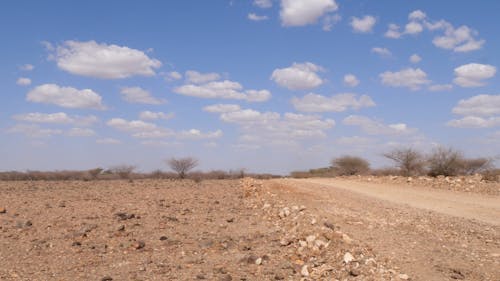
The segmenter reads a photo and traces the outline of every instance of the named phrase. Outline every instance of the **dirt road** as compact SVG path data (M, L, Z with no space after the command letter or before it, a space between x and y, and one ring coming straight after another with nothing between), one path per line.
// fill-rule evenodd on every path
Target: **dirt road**
M298 200L314 209L317 214L327 219L333 219L341 229L356 239L367 243L385 258L394 262L414 280L500 280L500 196L487 196L415 187L386 185L334 179L309 179L293 180L289 179L270 182L271 188L284 199Z

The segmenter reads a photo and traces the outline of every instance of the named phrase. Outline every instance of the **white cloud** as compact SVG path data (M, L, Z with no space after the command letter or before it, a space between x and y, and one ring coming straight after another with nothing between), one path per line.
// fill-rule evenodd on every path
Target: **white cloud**
M172 113L154 112L148 111L143 111L139 114L139 118L142 120L155 120L159 119L168 120L173 119L175 115L176 114Z
M149 92L139 87L123 87L120 92L124 100L130 103L137 103L146 104L157 105L166 103L166 100L153 97Z
M253 146L255 143L269 145L289 145L301 140L310 139L322 138L326 136L326 130L331 129L335 124L334 120L328 119L323 119L319 116L315 115L308 115L289 113L281 114L274 112L261 112L250 109L238 109L240 110L223 112L220 109L220 119L225 122L238 125L243 134L240 138L240 145L245 146L249 145Z
M174 89L173 91L178 94L202 98L211 98L228 99L245 100L251 102L260 102L268 100L271 96L271 93L267 90L243 90L243 86L237 82L226 80L222 81L213 81L202 85L190 84L183 85Z
M72 137L88 137L93 136L96 134L94 130L87 128L72 128L65 134Z
M174 71L166 73L166 80L169 81L173 81L182 79L182 74L176 71Z
M327 15L323 17L323 22L322 20L323 27L321 28L325 31L331 31L334 26L335 25L339 22L341 21L342 17L339 15L337 14L333 14L335 15Z
M281 8L280 13L281 21L283 26L302 26L315 23L323 16L338 9L338 5L336 4L335 0L281 0Z
M55 135L59 135L63 133L62 130L56 129L41 128L40 126L33 124L18 124L14 126L7 130L8 133L16 133L25 135L26 137L35 138L44 138L51 137Z
M407 24L406 23L405 30L404 34L416 34L421 33L424 29L424 28L421 23L413 21L412 21Z
M489 128L493 127L500 126L500 116L494 117L485 118L474 116L467 116L461 119L456 119L452 120L447 123L448 126L459 128Z
M463 99L459 101L457 105L453 109L453 113L461 115L489 116L496 115L500 115L500 95L483 95L474 96L468 99Z
M254 13L249 13L247 17L248 17L249 20L256 21L263 21L268 19L268 16L262 15L263 16L259 15L258 15Z
M376 23L376 18L370 15L366 15L362 18L352 17L351 22L350 24L353 29L353 31L363 33L371 32Z
M352 74L346 74L344 77L343 81L345 85L352 87L356 87L360 82L356 76Z
M411 12L408 17L409 20L422 20L426 18L427 17L426 15L423 11L419 10L414 10L416 11Z
M233 104L215 104L213 105L207 106L203 108L204 111L212 113L221 113L232 112L241 110L241 108L239 105Z
M14 115L12 118L16 120L21 121L37 123L45 123L66 124L73 123L74 119L69 117L66 113L60 112L59 113L47 114L35 112L36 113L31 113Z
M415 69L411 68L407 68L397 72L393 72L387 71L379 75L382 81L382 84L393 87L406 87L412 90L418 90L423 85L429 84L431 82L427 78L427 74L419 68Z
M103 43L100 44L94 41L81 42L75 41L66 41L61 45L57 46L50 57L54 59L57 63L58 67L73 74L104 79L118 79L125 78L137 75L146 76L151 76L155 75L155 70L163 64L158 60L150 58L142 51L123 46L114 45L110 45Z
M123 143L119 140L112 138L104 138L100 139L97 139L96 142L98 144L119 144Z
M315 88L323 84L323 80L317 73L323 71L322 67L309 62L303 63L293 63L292 66L286 68L276 69L272 72L271 78L274 82L283 87L287 88L291 90L303 90Z
M133 133L149 131L153 131L158 129L158 126L152 123L150 123L138 120L128 121L124 119L120 118L111 118L107 123L107 125L111 127L120 131L129 132Z
M401 37L402 35L401 31L400 33L400 28L398 25L394 24L389 24L389 28L388 29L384 35L384 36L388 38L397 39Z
M187 82L189 83L198 84L203 84L208 82L215 81L220 79L220 75L217 73L201 73L197 71L192 70L188 70L185 74Z
M31 79L23 77L21 77L17 79L16 84L22 86L26 86L31 85Z
M473 38L478 35L477 31L463 25L458 28L454 28L451 24L447 24L445 28L444 35L435 37L433 40L434 45L440 48L452 50L456 52L467 52L477 50L482 48L482 46L485 42L485 40L480 40Z
M357 136L353 136L351 137L341 137L336 140L335 143L342 145L356 146L372 144L374 140L369 138Z
M415 64L420 62L423 59L417 54L412 54L409 59L409 60L411 63L415 63Z
M376 105L371 98L367 95L363 95L358 98L356 94L349 93L336 95L329 97L327 97L311 93L310 93L302 98L293 98L291 101L296 110L304 112L342 112L351 109L357 110L364 107L371 107Z
M378 47L373 47L371 50L372 53L375 53L381 56L383 56L387 57L392 55L391 51L386 48Z
M272 0L254 0L253 3L253 5L257 6L261 8L271 8L272 6Z
M462 87L479 87L485 85L484 80L491 78L496 74L496 67L489 65L473 63L463 65L454 69L455 78L454 83Z
M199 130L195 129L189 129L191 130L181 131L176 134L177 139L199 140L206 139L216 139L222 137L223 134L221 130L216 130L218 131L204 133Z
M434 84L436 85L432 85L428 88L430 91L437 92L449 91L453 89L453 85L449 84Z
M35 67L31 64L25 64L19 67L19 69L23 71L30 71L34 70Z
M105 109L105 107L102 103L102 97L90 89L79 90L71 87L62 87L55 84L45 84L36 87L27 94L27 101L39 103L52 104L67 108Z
M417 129L409 128L406 124L402 123L390 124L386 125L379 121L368 118L368 117L356 115L350 115L343 120L343 124L348 125L354 126L358 126L366 133L372 135L403 135L415 133Z

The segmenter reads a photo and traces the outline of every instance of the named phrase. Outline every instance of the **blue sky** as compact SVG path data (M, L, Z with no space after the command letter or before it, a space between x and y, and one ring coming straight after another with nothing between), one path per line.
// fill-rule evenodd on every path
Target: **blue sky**
M195 156L201 161L200 169L246 169L257 172L285 173L294 170L326 166L333 157L350 154L366 157L376 168L389 164L380 154L397 147L413 147L427 152L437 145L446 145L462 150L469 156L497 156L500 151L500 94L498 73L500 43L497 15L500 5L497 1L364 1L320 0L184 1L18 1L3 2L0 11L0 34L3 39L0 70L1 99L0 108L0 170L20 170L85 169L98 166L105 167L126 163L135 165L141 170L167 169L164 160L170 157Z

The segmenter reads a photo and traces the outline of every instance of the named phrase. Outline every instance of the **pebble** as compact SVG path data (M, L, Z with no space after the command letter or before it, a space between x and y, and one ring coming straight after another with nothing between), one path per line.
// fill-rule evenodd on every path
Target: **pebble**
M228 274L224 274L219 277L219 281L232 281L233 279L231 275Z
M145 247L145 242L141 241L137 241L133 244L133 248L137 249L137 250L141 249Z
M309 266L305 265L301 268L301 275L305 277L308 277L309 276L309 272L308 267Z
M261 259L260 257L256 259L255 262L256 265L261 265L262 263L262 257Z
M168 239L168 237L166 236L161 236L159 239L159 240L164 241Z
M4 208L0 208L0 214L6 213L6 209Z
M113 278L109 276L104 276L106 277L101 278L101 281L112 281L113 279Z
M406 274L399 274L399 276L398 277L402 280L408 280L409 278L410 277Z
M344 255L343 259L344 263L348 264L354 260L354 258L350 252L346 252Z

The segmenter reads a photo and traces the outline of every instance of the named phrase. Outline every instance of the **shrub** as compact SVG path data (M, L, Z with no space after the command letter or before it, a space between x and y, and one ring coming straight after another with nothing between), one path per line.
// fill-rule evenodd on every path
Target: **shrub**
M103 169L101 168L97 168L89 170L88 169L88 174L90 175L93 180L97 179L100 174L102 173Z
M399 173L404 176L409 176L418 175L422 173L424 169L424 163L425 163L423 155L419 152L411 148L405 148L401 149L395 149L382 155L387 158L395 162L395 166L399 169Z
M135 169L135 166L127 165L121 165L113 167L110 170L113 174L117 174L121 179L130 179L130 177L132 173Z
M463 170L464 158L461 152L452 148L438 147L427 157L428 167L428 174L435 177L440 175L445 176L455 176L460 174Z
M491 159L485 158L474 158L470 159L463 159L462 167L463 171L464 174L469 175L486 172L492 169L493 167L493 162Z
M343 156L332 160L331 164L334 170L335 169L339 175L352 175L363 174L367 173L370 169L369 162L362 158L354 156Z
M198 165L198 160L194 158L190 157L185 157L187 158L172 158L166 161L169 167L174 171L178 173L179 178L183 179L186 177L186 173L188 172Z

